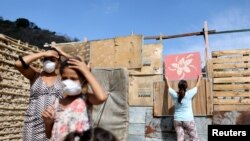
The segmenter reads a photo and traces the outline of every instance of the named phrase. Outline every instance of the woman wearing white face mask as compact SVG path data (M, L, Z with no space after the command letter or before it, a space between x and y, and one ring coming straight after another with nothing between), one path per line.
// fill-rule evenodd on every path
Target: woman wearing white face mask
M63 141L67 134L71 132L81 132L85 131L89 129L91 125L91 108L93 104L100 104L104 102L107 98L107 96L101 86L89 70L86 64L78 59L69 59L61 65L60 71L62 78L64 86L63 91L63 98L56 101L52 108L50 105L42 114L44 120L46 133L47 137L51 140L59 141ZM83 92L83 88L87 87L87 82L92 89L93 93Z
M53 104L56 99L62 97L62 91L63 85L61 82L61 77L56 74L55 70L57 65L59 61L59 53L54 49L52 49L47 51L33 54L22 57L20 56L18 61L16 61L15 65L18 70L28 79L29 79L31 87L30 88L30 98L28 108L25 117L23 132L23 141L46 141L47 139L45 134L45 130L43 120L41 116L42 111L48 106ZM39 70L30 65L34 61L38 59L43 59L43 67L42 71Z

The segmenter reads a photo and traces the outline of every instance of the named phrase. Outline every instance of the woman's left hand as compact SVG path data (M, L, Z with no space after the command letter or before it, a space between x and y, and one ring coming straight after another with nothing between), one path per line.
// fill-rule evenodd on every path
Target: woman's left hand
M89 71L89 67L86 65L84 61L82 61L75 59L69 59L68 63L70 64L69 68L76 69L80 71L86 72L84 71Z

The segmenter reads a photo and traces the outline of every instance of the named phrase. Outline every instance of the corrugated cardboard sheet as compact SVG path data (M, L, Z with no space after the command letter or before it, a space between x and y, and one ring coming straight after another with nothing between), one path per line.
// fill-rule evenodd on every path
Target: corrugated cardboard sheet
M103 105L94 106L93 117L94 122L95 126L103 127L103 128L107 129L113 133L118 137L120 141L126 141L127 137L128 123L128 104L127 100L128 90L128 77L127 70L125 69L93 69L92 72L96 77L101 84L109 95L107 100L106 103L102 104Z
M94 68L102 67L107 67L112 68L116 67L137 68L141 68L141 56L142 40L142 36L137 36L133 35L131 36L124 37L120 37L109 39L103 40L91 41L90 46L91 67Z
M65 52L73 56L79 56L84 60L88 62L90 58L90 43L88 42L73 42L71 43L67 43L55 44L55 46L59 47Z
M162 75L143 75L145 76L139 75L131 75L129 78L129 105L132 106L153 106L153 83L156 81L162 81L163 77Z
M133 74L143 74L141 75L148 74L163 74L163 70L162 53L163 45L161 44L144 44L142 50L142 68L139 70L131 70L130 73Z

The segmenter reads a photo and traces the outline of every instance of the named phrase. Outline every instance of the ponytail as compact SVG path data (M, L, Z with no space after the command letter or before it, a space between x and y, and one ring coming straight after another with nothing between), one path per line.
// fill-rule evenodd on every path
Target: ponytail
M179 80L181 81L178 83L179 92L178 90L178 103L182 104L181 103L181 102L185 95L186 91L188 84L187 86L187 81L183 80Z

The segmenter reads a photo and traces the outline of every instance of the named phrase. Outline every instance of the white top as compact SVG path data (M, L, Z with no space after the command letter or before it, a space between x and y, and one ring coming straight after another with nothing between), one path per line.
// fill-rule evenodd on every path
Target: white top
M192 106L192 100L193 96L197 93L197 87L195 87L191 89L187 91L186 91L185 95L182 100L180 104L178 101L178 95L176 91L174 89L170 88L169 89L169 93L174 101L175 105L175 107L174 120L181 121L190 121L194 120Z

